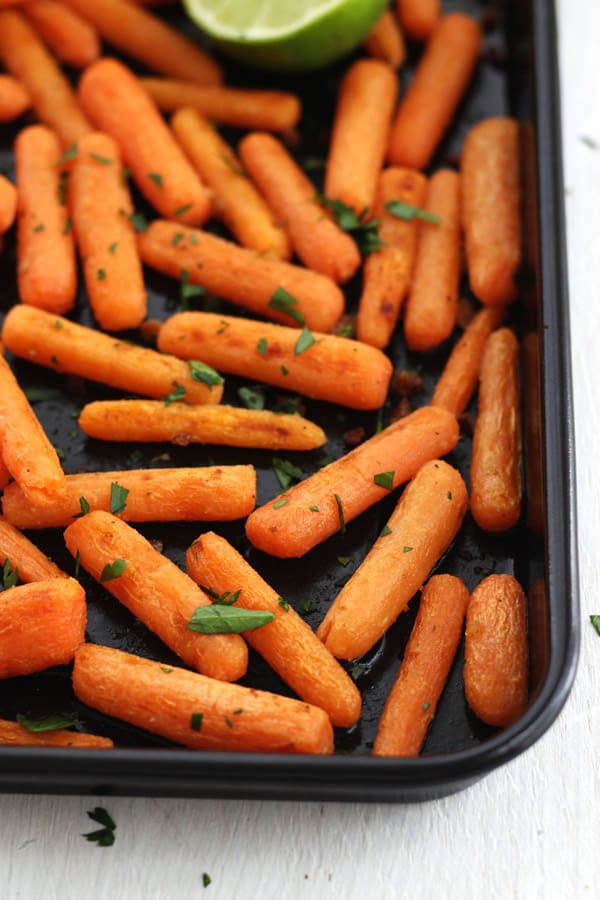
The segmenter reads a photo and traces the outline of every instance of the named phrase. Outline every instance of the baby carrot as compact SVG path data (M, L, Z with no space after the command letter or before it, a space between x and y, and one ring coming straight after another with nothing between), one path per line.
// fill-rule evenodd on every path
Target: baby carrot
M113 138L101 133L90 133L81 139L71 174L69 194L75 237L81 257L88 296L95 319L104 330L123 330L138 327L145 318L147 306L142 267L137 248L134 228L130 220L133 208L128 188L123 180L119 149Z
M162 325L158 338L158 348L164 352L173 352L184 358L189 358L201 350L209 364L218 364L222 371L272 384L317 399L326 400L357 409L377 409L383 404L392 373L391 362L381 351L355 341L317 332L312 333L305 327L302 332L292 328L245 319L208 313L193 312L176 314Z
M509 328L502 328L490 335L486 343L481 365L478 414L474 431L470 474L471 482L471 512L478 525L486 531L499 532L511 528L519 522L521 507L521 479L520 458L521 452L519 374L519 344L514 334Z
M77 286L77 278L74 243L69 224L67 209L60 195L60 174L58 166L62 151L58 136L42 124L24 128L18 135L15 142L15 156L18 193L18 222L17 267L19 294L23 303L56 313L64 313L71 309L74 303Z
M466 487L459 473L443 461L430 461L423 466L405 490L386 527L362 563L335 599L316 634L337 658L352 659L368 652L407 607L411 599L457 534L468 506Z
M0 457L0 490L3 490L10 481L10 473L7 468L3 460Z
M181 150L168 127L132 72L115 59L103 58L86 69L79 83L79 98L83 107L99 130L108 133L117 141L126 164L131 170L133 179L148 201L164 216L189 225L200 225L207 219L210 212L210 195ZM128 4L118 3L119 7L130 8Z
M416 621L412 630L397 677L389 695L380 721L373 749L373 756L417 756L421 749L429 724L433 720L438 702L446 681L462 635L463 622L469 601L469 592L460 579L450 575L438 575L431 578L423 589Z
M490 725L505 727L517 720L526 709L528 663L526 598L518 582L510 575L492 575L482 580L473 593L467 611L465 650L464 683L467 702L478 718Z
M253 545L263 551L282 558L301 556L336 532L399 485L416 475L426 462L450 451L458 442L458 424L452 415L430 407L424 407L397 421L344 456L323 468L252 513L246 522L246 535Z
M17 191L15 187L5 176L0 174L0 235L5 233L12 225L15 219L17 207Z
M466 89L479 54L481 42L481 32L477 23L466 15L454 12L441 18L435 28L407 92L401 103L392 128L388 156L390 163L420 169L427 166L453 115Z
M378 60L361 59L354 63L347 72L341 84L326 168L325 193L329 198L341 201L352 208L358 214L373 207L378 180L386 152L392 116L398 89L397 77L391 66Z
M3 496L3 510L6 520L19 528L65 527L87 509L112 510L120 505L114 498L124 496L120 513L123 520L133 522L156 521L227 521L247 516L255 507L256 477L253 467L249 465L215 467L138 470L84 473L65 476L65 487L56 498L52 506L43 510L33 507L17 484L8 485Z
M364 268L363 287L360 299L357 324L357 337L361 341L380 348L386 347L392 336L411 278L417 243L417 218L399 218L387 209L388 203L393 208L399 204L418 209L422 207L426 190L426 180L423 175L412 170L391 167L381 173L373 216L379 220L379 236L383 243L381 248L367 257Z
M2 339L6 347L15 355L57 371L79 376L127 391L159 399L182 400L193 404L218 403L222 395L222 380L216 372L200 364L193 366L171 356L125 342L41 310L19 304L12 308L5 317L2 330Z
M9 122L19 117L31 107L31 98L29 93L25 87L18 79L11 76L0 73L0 122Z
M484 121L470 131L464 143L461 160L462 215L466 241L467 264L471 288L480 301L487 305L507 304L517 298L517 286L515 278L521 263L521 213L519 147L519 123L511 118L492 118Z
M404 331L407 344L413 350L425 351L436 347L452 334L456 321L461 262L460 197L459 176L451 170L439 170L431 178L428 184L425 206L425 212L439 220L436 224L430 221L421 221L413 276L406 304L404 320Z
M47 581L53 578L67 577L63 571L57 566L19 531L7 521L0 519L0 566L4 566L8 559L11 569L17 569L19 581L24 582Z
M280 450L312 450L326 443L327 438L322 429L310 421L296 414L279 414L263 409L243 409L224 405L198 406L176 403L167 406L157 401L131 400L96 401L86 405L81 412L78 422L84 432L94 438L113 441L160 442L166 441L182 446L195 443Z
M175 667L171 667L110 648L85 643L76 654L73 675L73 689L80 701L108 715L121 719L196 750L286 753L329 754L333 752L333 730L327 715L320 709L300 701L247 687L229 684Z
M97 31L81 17L62 3L55 0L29 0L23 7L23 13L35 30L60 61L76 68L82 68L90 64L100 56L101 46Z
M364 43L364 48L369 55L387 63L395 69L401 68L406 59L406 47L403 33L397 19L392 11L388 9L383 12L373 27Z
M171 127L177 139L201 177L213 192L213 210L242 245L252 250L286 260L291 256L290 242L283 227L277 224L265 201L245 174L234 152L207 120L190 107L179 110L171 119Z
M440 0L396 0L397 12L401 25L408 37L418 41L426 41L432 34L440 17Z
M94 749L113 748L113 741L107 738L85 733L75 732L65 729L35 732L16 722L5 720L0 720L0 746L29 746L89 748Z
M54 666L67 664L72 658L77 647L84 639L86 616L85 592L78 582L70 578L57 578L14 587L0 593L0 678L9 678L35 673Z
M262 256L216 236L203 231L185 229L173 223L155 220L146 231L138 236L138 244L141 256L145 263L172 277L182 278L185 271L189 283L202 285L210 292L253 312L285 324L302 325L321 331L329 331L343 312L344 300L342 292L334 282L322 275L283 261Z
M187 551L186 562L188 574L199 584L208 586L219 595L234 588L241 591L235 604L240 608L271 611L275 617L269 624L245 633L246 640L296 693L303 700L324 710L335 727L351 727L359 718L361 707L360 694L351 679L299 615L278 595L225 539L209 531L200 536Z

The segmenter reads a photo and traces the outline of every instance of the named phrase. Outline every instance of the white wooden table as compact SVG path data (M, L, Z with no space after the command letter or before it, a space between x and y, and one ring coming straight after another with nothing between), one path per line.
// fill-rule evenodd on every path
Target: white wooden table
M395 806L111 798L102 801L118 823L116 844L103 850L79 836L92 826L85 813L99 802L97 798L6 796L0 798L0 896L5 900L174 900L200 897L244 900L252 898L376 900L452 900L542 899L600 897L600 638L588 623L589 613L600 613L600 483L597 464L600 429L600 389L597 384L600 343L600 154L581 141L582 135L600 141L600 4L591 0L557 0L560 18L566 196L568 225L577 447L583 642L580 666L573 694L555 726L531 750L460 795L424 805ZM204 889L201 873L209 873L213 882Z

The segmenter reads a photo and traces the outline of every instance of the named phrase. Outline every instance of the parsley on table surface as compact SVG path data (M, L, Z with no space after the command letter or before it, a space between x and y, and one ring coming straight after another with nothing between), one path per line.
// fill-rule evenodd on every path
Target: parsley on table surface
M86 812L91 820L101 825L103 828L93 831L81 835L91 842L96 842L99 847L104 847L113 846L115 839L116 824L104 807L96 807L92 810Z
M600 634L600 615L596 614L597 615L590 615L590 621L593 626L598 634L599 636Z

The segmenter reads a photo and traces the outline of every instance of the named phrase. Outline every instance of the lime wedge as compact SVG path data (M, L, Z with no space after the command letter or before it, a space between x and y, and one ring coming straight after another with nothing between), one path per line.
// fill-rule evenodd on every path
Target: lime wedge
M348 53L363 41L374 23L387 5L388 0L183 0L188 16L210 36L225 53L238 60L258 68L285 71L305 71L320 68Z

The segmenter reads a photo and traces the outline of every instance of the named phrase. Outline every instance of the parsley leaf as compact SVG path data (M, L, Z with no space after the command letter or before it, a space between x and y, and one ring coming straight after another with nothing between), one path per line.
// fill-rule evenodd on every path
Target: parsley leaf
M176 209L173 214L175 216L180 216L184 215L188 212L193 208L193 203L189 203Z
M80 517L90 512L90 504L84 496L79 497L79 504L81 509L81 513L76 517Z
M11 562L9 558L6 558L2 568L2 577L4 589L9 589L17 585L18 581L18 568L15 566L11 571Z
M62 396L62 392L58 389L52 389L37 388L25 388L24 391L26 397L30 404L51 400L60 399Z
M392 533L392 529L386 524L381 531L379 535L379 537L387 536L388 535Z
M600 615L590 615L590 621L593 626L598 634L599 636L600 634Z
M87 811L88 817L104 827L92 832L82 834L89 842L95 842L101 847L113 846L115 838L116 823L104 808L100 807L96 807L91 811Z
M180 301L183 309L187 309L189 304L189 300L205 294L205 288L200 285L190 284L189 281L189 271L184 269L181 273Z
M350 671L350 674L353 680L356 680L363 674L364 670L360 664L353 665Z
M127 217L137 234L138 233L146 232L149 226L146 217L142 213L137 212Z
M311 598L306 598L302 605L302 612L308 613L315 612L317 608L313 602Z
M275 617L273 612L240 608L232 605L220 603L198 607L194 612L187 626L188 630L206 634L242 633L250 629L260 627L271 622Z
M205 888L209 886L211 884L212 880L210 876L207 872L203 872L202 875L202 879L203 887Z
M127 567L127 562L123 559L120 558L115 560L111 563L107 563L103 568L100 577L100 582L103 583L117 578L121 576Z
M387 471L376 474L373 479L375 484L386 489L390 491L393 489L394 471Z
M309 329L305 326L304 326L296 343L294 349L294 355L299 355L311 347L315 342L315 338Z
M340 528L339 529L341 533L345 533L346 529L345 519L343 509L342 502L338 494L334 494L338 512Z
M162 188L163 184L163 179L161 174L157 173L149 173L148 178L149 176L150 180L160 188Z
M95 153L90 153L89 155L91 159L103 165L109 165L114 161L109 158Z
M302 469L297 466L290 461L279 458L272 458L272 465L279 483L284 491L293 483L302 480L304 474Z
M304 325L305 320L301 312L297 309L298 301L286 290L280 285L274 292L268 304L270 308L288 315L301 325Z
M63 155L59 159L56 164L57 168L58 167L68 162L77 157L78 148L76 143L70 145Z
M289 602L282 597L280 596L278 599L278 604L285 612L289 611Z
M317 194L318 201L323 205L331 209L335 220L339 226L343 230L351 234L355 241L362 255L366 256L386 246L379 236L379 219L368 219L369 210L365 209L357 216L353 209L339 200L333 200L322 194Z
M174 391L162 398L166 406L168 406L172 403L180 401L183 401L186 393L184 386L175 383Z
M222 162L236 174L242 177L247 177L247 175L241 164L239 164L233 155L229 155L225 153L219 153L219 156Z
M349 563L353 562L353 557L351 556L338 556L337 559L338 563L344 567L346 567Z
M264 356L267 352L267 339L262 336L257 343L256 348L260 355Z
M37 733L65 729L74 727L81 724L77 719L70 718L60 715L52 715L42 719L34 720L20 714L16 714L16 721L32 733Z
M245 408L249 409L260 410L265 409L265 400L264 393L260 390L255 390L247 386L243 386L238 389L237 394Z
M441 220L439 216L433 214L405 202L397 200L392 200L385 205L386 210L396 217L407 221L411 221L418 218L433 224L441 224Z
M199 712L195 712L191 714L190 721L190 728L195 731L199 732L201 730L203 718L203 713Z
M288 503L289 502L288 498L281 498L274 503L273 506L274 509L278 509L282 507Z
M130 490L125 488L116 483L111 483L110 490L110 498L109 507L112 514L116 515L124 511L126 507L126 500Z
M224 378L214 369L205 363L195 360L189 360L188 363L192 380L202 383L210 387L224 385Z

